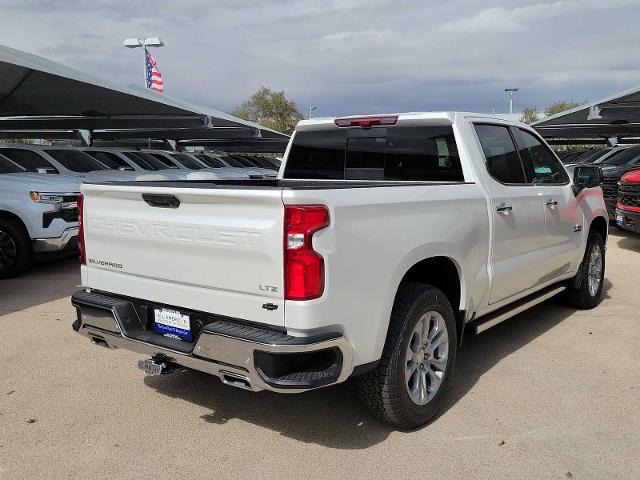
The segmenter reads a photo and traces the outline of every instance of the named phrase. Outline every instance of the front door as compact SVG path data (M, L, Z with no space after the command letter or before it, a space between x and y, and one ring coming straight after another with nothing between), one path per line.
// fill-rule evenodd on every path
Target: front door
M566 171L554 154L534 133L523 129L514 129L516 140L528 180L535 184L540 193L545 217L543 271L542 281L548 281L574 270L580 261L580 248L583 225L583 215L577 200L570 186L570 180Z

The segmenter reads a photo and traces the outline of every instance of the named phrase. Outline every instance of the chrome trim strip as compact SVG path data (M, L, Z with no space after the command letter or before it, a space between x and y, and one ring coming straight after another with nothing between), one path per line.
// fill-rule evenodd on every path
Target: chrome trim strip
M63 250L67 247L69 243L77 239L79 232L79 226L69 227L65 229L60 237L50 238L33 239L32 242L34 252L38 253L51 252L55 252Z

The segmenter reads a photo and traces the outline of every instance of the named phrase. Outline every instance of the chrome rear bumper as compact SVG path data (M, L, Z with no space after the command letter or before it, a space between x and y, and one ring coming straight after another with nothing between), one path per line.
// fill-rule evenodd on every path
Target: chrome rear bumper
M146 331L139 335L141 322L131 301L100 293L80 291L72 296L72 303L77 309L78 317L73 326L74 330L91 340L94 344L111 348L123 348L167 362L218 376L225 383L254 391L267 390L285 393L296 393L343 382L349 377L353 370L351 344L340 334L328 334L312 337L293 337L283 333L226 321L215 321L203 328L191 349L182 348L188 343L175 344L181 351L166 344L171 341L161 335ZM324 369L296 372L274 377L269 371L273 358L285 365L297 362L306 355L316 355L325 357L335 355L335 360Z

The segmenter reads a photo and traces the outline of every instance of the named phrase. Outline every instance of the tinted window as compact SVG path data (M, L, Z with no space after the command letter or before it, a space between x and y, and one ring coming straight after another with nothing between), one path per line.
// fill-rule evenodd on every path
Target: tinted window
M163 164L163 168L179 168L177 165L163 155L162 154L147 152L149 153L145 152L148 156L152 157L158 161Z
M46 168L54 170L55 172L59 172L55 167L40 155L32 151L24 149L9 148L5 149L1 149L0 152L15 163L27 170L33 172L37 172L39 168Z
M521 129L518 129L521 145L520 152L527 174L528 180L534 183L539 183L566 184L569 180L568 176L560 162L550 150L550 149L531 133Z
M296 132L288 158L284 174L284 178L321 179L344 179L344 166L346 147L346 130L329 130L327 131L303 132Z
M640 147L632 147L623 150L619 153L611 157L605 161L605 165L613 165L617 166L629 164L633 164L640 156Z
M579 163L584 164L592 164L594 163L602 157L610 152L613 149L607 148L599 150L598 150L591 154L590 156L582 158Z
M197 154L196 157L201 161L211 168L220 168L225 167L224 163L223 163L218 159L208 155L202 154Z
M0 156L0 174L7 173L16 173L25 172L26 170L11 161L5 157Z
M353 130L348 134L345 179L352 179L426 181L464 181L452 128L448 126L434 126L432 127L397 127L363 130Z
M181 153L172 153L171 156L175 159L182 165L188 169L197 170L204 168L201 164L192 158L188 155Z
M487 169L490 175L500 182L510 184L522 184L526 183L522 165L512 138L507 127L494 125L485 125L477 124L475 128L481 144L486 160Z
M244 157L240 156L234 156L233 158L237 160L243 167L254 167L254 169L257 165L252 162L248 159Z
M87 172L99 170L103 170L107 169L91 157L77 150L55 150L44 150L48 154L69 170L76 172Z
M118 169L122 167L130 169L132 168L122 159L117 155L111 152L99 151L88 151L84 153L86 153L94 158L106 166L110 169Z
M226 155L222 157L222 160L232 167L241 168L245 167L242 163L232 157Z

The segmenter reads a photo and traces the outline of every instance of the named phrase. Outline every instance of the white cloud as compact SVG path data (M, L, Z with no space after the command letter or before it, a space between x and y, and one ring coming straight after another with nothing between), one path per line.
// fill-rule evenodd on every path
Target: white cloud
M472 16L453 20L442 25L441 30L446 32L463 33L472 33L477 32L492 33L515 32L530 29L535 22L546 19L578 12L605 10L632 5L640 5L640 0L562 0L549 3L538 3L510 9L500 6L488 8L479 12Z

